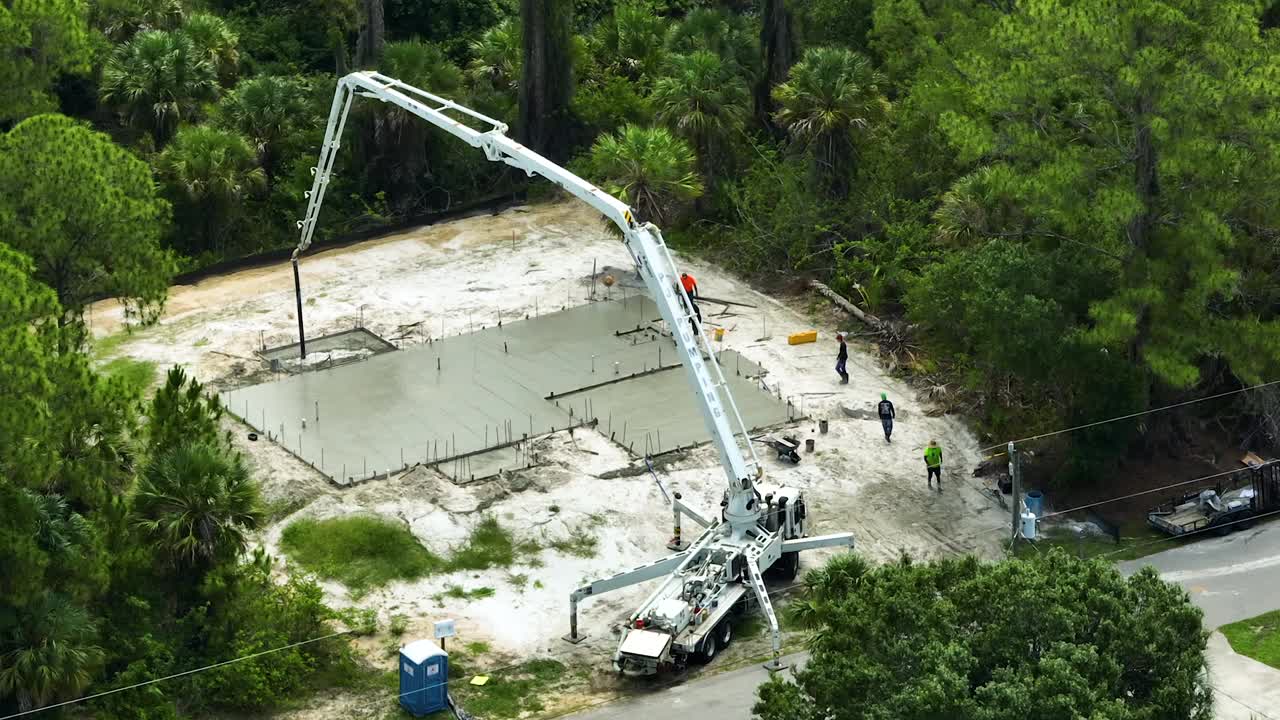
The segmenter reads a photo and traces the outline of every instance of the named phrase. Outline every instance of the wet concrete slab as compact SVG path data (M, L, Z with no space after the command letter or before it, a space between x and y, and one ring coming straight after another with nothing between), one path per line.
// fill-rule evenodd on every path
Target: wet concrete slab
M536 437L596 418L606 436L615 430L614 441L641 454L692 445L709 439L673 342L656 330L657 309L645 296L632 296L596 302L371 357L356 363L301 374L223 393L223 401L230 411L339 483L361 480L410 465L436 463L445 473L465 480L523 466L528 460L520 448L510 446L525 437ZM758 367L728 352L720 359L748 427L772 425L789 419L787 405L757 388Z
M632 452L640 455L655 454L708 441L709 437L696 398L685 377L683 369L679 367L574 394L565 400L581 404L585 398L598 421L598 430ZM733 374L732 369L736 358L732 352L723 352L718 359L729 367L726 379L743 420L749 430L785 423L797 414L794 409L762 390L757 379Z

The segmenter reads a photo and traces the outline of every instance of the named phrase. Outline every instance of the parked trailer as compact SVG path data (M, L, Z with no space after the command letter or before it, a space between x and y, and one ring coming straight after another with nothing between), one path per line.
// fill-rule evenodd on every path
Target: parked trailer
M1273 460L1232 474L1212 488L1205 488L1185 494L1151 510L1148 514L1148 521L1151 526L1170 535L1179 536L1211 531L1224 536L1234 530L1251 528L1255 516L1280 509L1280 461Z

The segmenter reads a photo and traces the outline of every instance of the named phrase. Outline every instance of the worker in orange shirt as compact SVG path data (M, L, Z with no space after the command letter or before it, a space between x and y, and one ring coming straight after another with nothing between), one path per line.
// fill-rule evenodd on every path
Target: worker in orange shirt
M689 304L696 316L699 325L702 321L700 310L695 301L698 295L696 280L690 275L686 273L681 273L680 280L683 289ZM695 334L697 328L694 326Z

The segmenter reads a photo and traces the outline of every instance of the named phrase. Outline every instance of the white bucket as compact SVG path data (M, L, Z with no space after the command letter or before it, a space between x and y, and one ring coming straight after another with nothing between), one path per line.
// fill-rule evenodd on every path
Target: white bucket
M1021 533L1024 539L1031 540L1036 540L1036 525L1037 517L1033 512L1024 511L1021 515L1022 524Z

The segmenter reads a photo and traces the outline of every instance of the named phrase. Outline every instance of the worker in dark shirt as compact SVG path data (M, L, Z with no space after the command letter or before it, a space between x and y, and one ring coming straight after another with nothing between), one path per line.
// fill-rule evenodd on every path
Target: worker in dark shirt
M848 352L846 343L843 334L837 334L836 338L839 342L839 348L835 370L841 378L840 384L848 384L849 376L846 370L846 364L848 357Z
M887 400L887 393L881 393L881 399L877 407L879 417L882 423L885 437L887 443L891 442L891 436L893 429L893 422L896 415L893 403Z
M686 273L681 273L680 279L683 290L690 306L697 318L699 325L702 321L699 306L694 302L698 295L696 280L690 275ZM691 319L691 326L693 326L696 334L696 328Z

